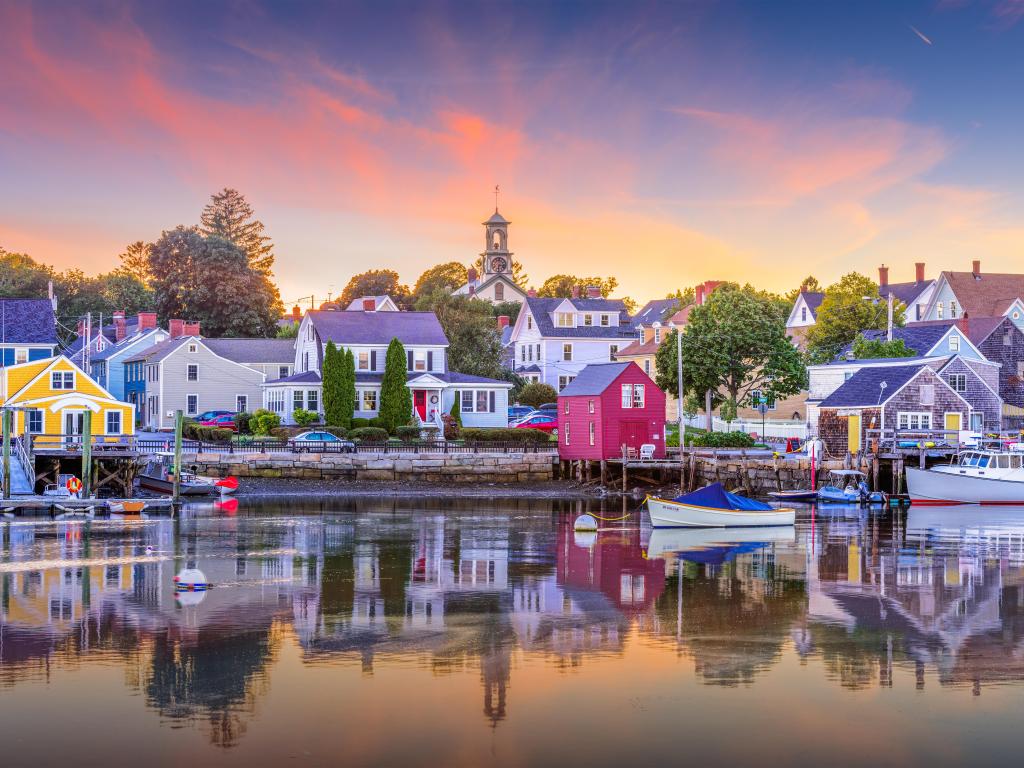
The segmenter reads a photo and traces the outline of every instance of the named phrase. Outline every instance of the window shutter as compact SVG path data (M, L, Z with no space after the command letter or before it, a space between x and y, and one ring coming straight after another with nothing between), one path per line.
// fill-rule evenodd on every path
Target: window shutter
M414 363L414 356L412 350L407 350L407 370L412 372Z
M376 371L377 367L376 362L377 358L377 354L376 350L371 350L370 355L370 371Z
M489 391L489 412L494 413L495 411L495 399L496 393L493 391Z
M427 351L427 371L434 371L433 360L433 351Z

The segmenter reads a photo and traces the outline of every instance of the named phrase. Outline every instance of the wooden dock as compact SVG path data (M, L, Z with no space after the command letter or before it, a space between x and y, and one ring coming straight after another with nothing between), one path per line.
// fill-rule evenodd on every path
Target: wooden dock
M100 517L105 517L111 514L111 505L123 502L144 502L146 506L145 513L150 514L166 515L173 517L177 506L170 497L138 498L69 499L57 497L35 496L18 496L0 500L0 512L6 517L46 517L55 518L62 515L78 516L90 515Z

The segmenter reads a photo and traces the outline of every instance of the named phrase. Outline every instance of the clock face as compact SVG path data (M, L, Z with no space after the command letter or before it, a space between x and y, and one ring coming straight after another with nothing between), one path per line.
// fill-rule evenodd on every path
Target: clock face
M505 258L501 257L494 257L491 261L491 271L498 273L506 271L507 267L507 262Z

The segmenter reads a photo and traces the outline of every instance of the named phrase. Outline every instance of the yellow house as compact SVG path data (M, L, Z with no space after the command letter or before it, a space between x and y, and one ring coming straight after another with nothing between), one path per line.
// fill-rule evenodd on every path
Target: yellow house
M84 430L85 412L91 412L91 430L94 437L129 435L134 433L134 417L133 406L116 399L64 355L51 358L0 368L0 400L6 408L14 408L13 435L20 436L26 433L36 435L80 435Z

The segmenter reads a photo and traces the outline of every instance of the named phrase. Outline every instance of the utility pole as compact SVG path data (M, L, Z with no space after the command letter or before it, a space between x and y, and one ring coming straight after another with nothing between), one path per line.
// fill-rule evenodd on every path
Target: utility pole
M174 456L173 492L172 497L174 503L178 502L180 498L180 489L182 446L183 411L179 408L175 413Z
M682 458L682 449L685 444L685 427L683 407L684 394L683 389L683 373L682 350L682 328L676 328L677 345L677 388L678 414L678 432L680 452Z
M887 304L887 341L890 342L893 340L893 321L894 299L893 295L890 290L888 295Z
M83 414L82 455L82 498L89 498L92 488L92 410L86 409Z

